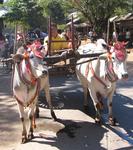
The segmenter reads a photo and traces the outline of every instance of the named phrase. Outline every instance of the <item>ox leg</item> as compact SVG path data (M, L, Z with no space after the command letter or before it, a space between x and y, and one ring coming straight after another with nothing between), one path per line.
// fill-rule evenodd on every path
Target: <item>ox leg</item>
M37 103L35 111L35 114L36 118L39 118L39 111L40 113L39 108L38 103Z
M33 131L33 125L34 127L33 123L34 125L34 119L35 119L33 115L32 115L29 117L30 121L30 126L28 136L29 141L30 140L34 138Z
M109 120L109 124L113 126L116 124L116 120L113 116L112 109L112 104L113 94L111 93L108 97L108 104L107 102L108 106ZM113 93L114 93L114 92L113 91Z
M92 98L96 112L95 122L99 124L101 124L101 110L103 106L102 106L97 97L97 95L94 88L92 86L90 89L90 94Z
M50 108L52 118L53 118L56 122L57 118L53 110L53 107L50 94L49 87L44 89L46 97L47 102L49 106L49 110Z
M22 142L23 144L27 142L27 133L26 129L25 122L24 118L21 118L22 124L22 129L23 127L22 134Z
M88 111L88 96L87 98L88 94L87 96L88 92L88 88L87 87L83 87L84 99L84 105L83 103L85 112Z
M36 129L35 118L35 110L34 112L36 105L32 104L34 105L30 106L29 117L30 123L29 128L28 139L30 140L34 138L33 131L35 127Z
M24 115L24 107L22 107L22 106L18 104L19 109L19 113L22 124L22 143L28 142L27 141L27 136L26 125Z

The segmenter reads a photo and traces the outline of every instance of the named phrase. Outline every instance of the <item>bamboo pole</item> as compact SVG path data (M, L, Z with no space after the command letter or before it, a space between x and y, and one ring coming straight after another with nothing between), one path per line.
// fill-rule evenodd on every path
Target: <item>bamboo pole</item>
M109 38L110 26L110 20L108 19L107 32L107 44L109 44Z
M48 55L51 55L51 44L52 40L51 29L51 17L49 17L48 24Z
M117 43L118 39L116 28L116 25L115 20L114 22L113 20L114 30L116 37L116 41Z
M72 48L75 52L75 44L74 31L74 27L73 16L72 14L71 25L71 31L72 43Z
M17 23L15 23L15 34L14 45L13 54L17 53L16 52L16 48L17 40Z

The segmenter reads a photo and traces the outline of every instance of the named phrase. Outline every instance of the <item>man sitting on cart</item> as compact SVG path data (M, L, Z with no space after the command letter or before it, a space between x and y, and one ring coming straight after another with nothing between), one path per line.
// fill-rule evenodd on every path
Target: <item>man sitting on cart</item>
M59 41L57 42L51 42L51 55L52 55L60 51L60 50L67 49L68 49L68 42L62 42L65 41L65 38L61 36L58 32L57 25L54 23L52 23L51 28L51 36L52 36L51 40L54 41ZM45 36L44 43L45 53L48 54L48 37L49 39L48 35L46 38Z

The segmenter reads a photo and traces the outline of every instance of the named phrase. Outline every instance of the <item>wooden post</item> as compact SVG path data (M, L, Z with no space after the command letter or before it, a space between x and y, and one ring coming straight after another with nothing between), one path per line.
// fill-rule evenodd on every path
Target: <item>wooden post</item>
M51 29L51 17L49 17L48 26L48 55L51 55L51 44L52 40Z
M109 38L110 26L110 20L108 19L107 32L107 44L109 44Z
M15 34L14 45L13 54L17 53L16 52L16 48L17 40L17 23L15 23Z
M71 25L71 31L72 43L72 48L75 52L75 44L74 31L75 33L74 29L73 16L72 14Z
M115 21L113 21L114 29L114 30L116 37L116 43L118 40L118 38L116 30L116 26Z

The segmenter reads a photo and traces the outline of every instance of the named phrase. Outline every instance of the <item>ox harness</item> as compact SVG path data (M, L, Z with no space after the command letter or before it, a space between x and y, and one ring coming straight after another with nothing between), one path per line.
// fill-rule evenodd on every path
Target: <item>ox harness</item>
M23 73L22 70L22 63L23 59L18 65L17 63L18 71L18 72L20 79L27 88L28 90L29 88L29 86L34 87L36 86L36 88L35 92L33 96L29 101L30 102L27 102L26 106L24 104L22 101L23 100L20 100L14 93L14 96L19 104L23 106L23 107L28 107L29 106L33 103L39 92L40 88L40 79L35 77L33 74L31 67L31 65L29 61L29 57L25 51L24 56L24 58L26 61L27 62L26 67L27 71L30 76L30 80L26 79L26 78Z
M118 80L118 78L114 71L113 67L112 56L110 52L109 53L108 51L107 56L105 60L105 79L108 79L110 82L114 82ZM126 57L125 44L126 43L121 43L119 42L115 44L114 47L113 51L115 52L116 59L120 62L121 62L125 61ZM85 75L86 79L87 78L89 71L90 68L92 74L100 83L104 85L105 88L109 87L96 75L92 66L92 62L91 62L89 67L89 62L86 68Z
M109 52L108 55L105 61L105 66L106 70L105 68L106 72L105 75L105 79L107 79L111 82L113 82L117 81L118 78L114 71L113 67L113 63L111 59L111 55ZM86 67L85 74L86 79L87 77L90 69L92 74L105 88L108 88L107 84L103 81L96 75L94 70L92 66L92 62L90 62Z

